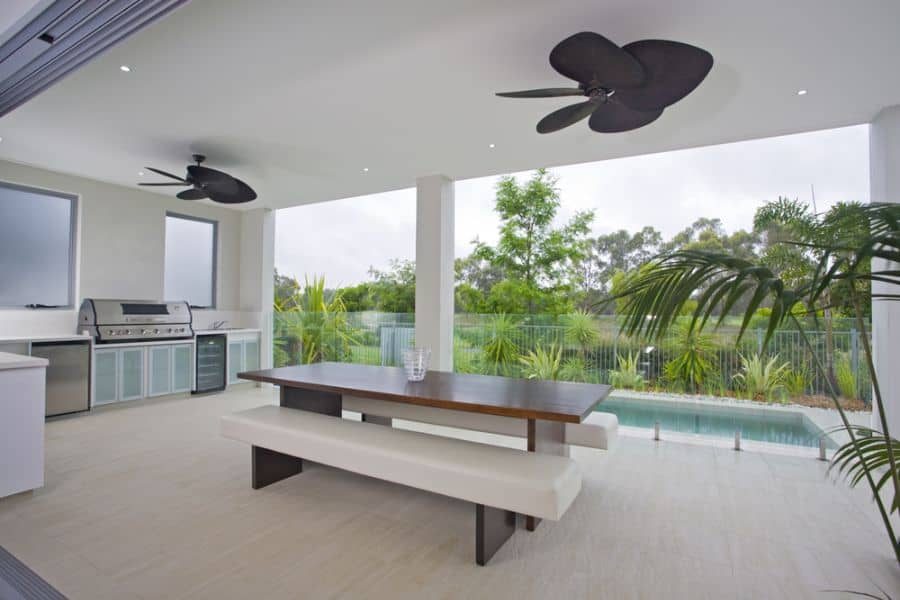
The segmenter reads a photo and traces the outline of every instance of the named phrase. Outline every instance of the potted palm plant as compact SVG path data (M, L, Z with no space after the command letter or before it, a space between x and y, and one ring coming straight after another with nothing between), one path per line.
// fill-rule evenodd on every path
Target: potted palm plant
M873 302L900 301L900 293L892 292L900 281L900 204L846 204L809 224L816 234L780 242L810 253L815 267L799 277L794 272L789 279L765 266L724 254L702 251L684 250L656 256L611 297L622 310L625 334L659 338L677 323L686 305L694 307L686 320L690 331L700 331L709 324L717 327L732 310L741 307L742 321L737 340L741 339L758 308L767 305L772 309L766 322L765 346L778 327L788 325L795 327L813 359L813 367L827 380L830 396L840 416L847 442L835 452L830 469L847 476L851 486L865 481L870 487L896 558L900 564L900 545L890 517L900 510L900 441L891 438L862 308L870 299L869 284L876 283L879 291L870 295ZM849 305L861 335L866 366L871 378L878 427L866 427L850 424L839 398L830 365L822 364L803 325L834 308L835 290L839 290Z

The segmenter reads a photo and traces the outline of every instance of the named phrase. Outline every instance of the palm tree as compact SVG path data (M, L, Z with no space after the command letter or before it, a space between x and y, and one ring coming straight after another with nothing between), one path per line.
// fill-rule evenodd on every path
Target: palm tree
M344 360L350 356L350 349L357 342L346 318L346 310L340 290L328 296L324 277L313 277L311 281L307 276L303 291L297 291L290 299L276 304L277 324L276 338L279 342L281 354L289 360L298 360L302 365L327 360Z
M782 243L805 250L815 258L813 268L806 276L787 281L768 267L720 253L684 250L655 257L614 296L625 313L623 329L627 334L660 338L674 325L685 306L697 302L688 322L689 329L700 331L712 320L718 326L735 306L745 306L738 336L739 342L757 310L765 301L771 305L764 342L766 346L777 328L786 322L793 323L814 360L814 367L827 379L830 395L849 441L836 452L831 468L847 475L851 486L865 480L871 489L897 560L900 564L900 546L891 521L891 514L900 510L900 475L896 466L900 460L900 442L890 435L864 317L863 303L869 299L868 285L875 281L888 291L870 295L876 301L900 301L900 295L889 291L900 283L900 207L897 203L896 204L848 205L808 224L818 233ZM834 308L835 289L840 289L852 309L861 337L867 367L871 376L877 414L881 430L851 425L839 400L839 395L825 365L818 358L798 316L798 307L816 320L817 310ZM886 507L881 495L882 491L893 492L890 507Z

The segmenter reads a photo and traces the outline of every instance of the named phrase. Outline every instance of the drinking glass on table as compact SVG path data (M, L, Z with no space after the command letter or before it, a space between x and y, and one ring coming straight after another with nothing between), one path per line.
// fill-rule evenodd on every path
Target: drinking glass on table
M403 350L403 362L407 375L408 381L422 381L424 378L429 366L431 351L427 348L414 347Z

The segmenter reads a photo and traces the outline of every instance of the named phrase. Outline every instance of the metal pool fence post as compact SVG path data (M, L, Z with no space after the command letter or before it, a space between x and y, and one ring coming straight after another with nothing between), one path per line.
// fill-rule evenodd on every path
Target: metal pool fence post
M660 441L660 422L656 421L654 425L654 438L652 438L656 441Z
M736 451L740 451L741 449L741 431L739 430L735 430L734 441L734 450Z
M827 460L826 451L826 444L825 437L823 436L819 438L819 460L825 461Z

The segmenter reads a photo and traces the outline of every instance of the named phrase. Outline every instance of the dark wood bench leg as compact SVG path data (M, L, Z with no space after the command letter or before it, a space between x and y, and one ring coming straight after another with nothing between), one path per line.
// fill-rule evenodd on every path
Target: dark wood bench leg
M382 425L390 427L392 426L392 417L383 417L374 415L362 414L362 421L365 422Z
M257 446L252 446L252 473L251 484L253 489L258 489L299 473L302 471L302 459Z
M491 559L496 552L513 534L516 528L516 513L510 511L478 504L476 504L476 561L478 565L483 566Z

